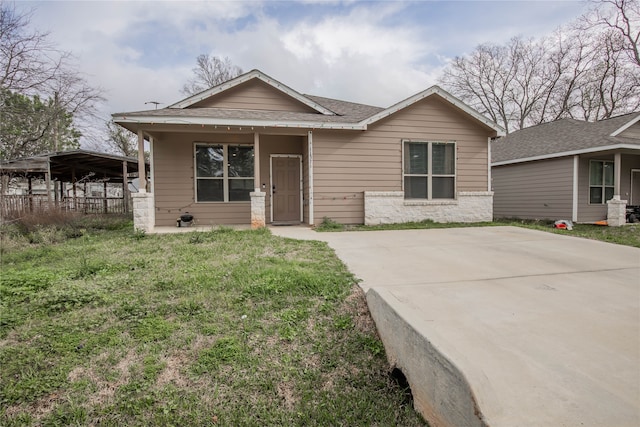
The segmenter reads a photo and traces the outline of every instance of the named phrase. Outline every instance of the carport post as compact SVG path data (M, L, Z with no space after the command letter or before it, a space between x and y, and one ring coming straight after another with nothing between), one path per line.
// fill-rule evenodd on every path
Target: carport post
M129 209L129 203L130 195L129 197L128 178L128 167L127 169L128 164L125 159L122 166L123 188L123 209L124 213L128 213Z
M146 186L147 182L146 177L146 166L144 156L144 136L142 130L138 130L138 166L139 186L138 193L146 193Z

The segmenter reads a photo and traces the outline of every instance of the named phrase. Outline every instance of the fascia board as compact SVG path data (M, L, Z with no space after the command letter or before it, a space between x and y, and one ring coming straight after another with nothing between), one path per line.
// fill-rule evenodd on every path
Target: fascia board
M609 135L610 136L614 137L625 131L627 129L632 126L636 123L640 121L640 112L635 118L631 120L621 127L619 128Z
M495 166L500 166L527 162L541 160L551 159L569 156L607 151L621 149L640 150L640 146L632 144L618 144L614 145L598 147L593 147L585 149L562 152L549 154L516 159L494 162L490 165Z
M288 128L323 129L366 130L366 126L359 123L342 123L320 122L279 121L267 120L224 119L210 118L166 117L141 116L130 118L123 117L114 117L114 122L120 124L128 123L135 124L166 124L181 125L224 126L232 126Z

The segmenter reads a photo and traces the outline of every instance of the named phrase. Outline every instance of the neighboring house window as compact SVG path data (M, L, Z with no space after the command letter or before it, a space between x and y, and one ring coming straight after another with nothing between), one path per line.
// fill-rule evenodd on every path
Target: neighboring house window
M220 202L249 201L251 192L254 186L254 151L253 146L221 144L195 144L196 191L196 201L201 202Z
M609 161L592 161L590 163L590 175L589 180L590 184L589 191L590 191L589 200L589 204L603 204L614 197L614 163Z
M455 167L455 143L425 142L404 141L403 151L404 189L406 199L454 199L456 182Z

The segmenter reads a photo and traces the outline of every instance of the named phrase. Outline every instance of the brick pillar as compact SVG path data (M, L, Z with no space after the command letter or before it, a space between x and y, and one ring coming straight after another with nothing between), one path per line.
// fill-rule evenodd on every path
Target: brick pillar
M138 230L142 230L148 233L153 232L155 224L154 195L153 193L139 192L131 194L133 201L133 209L134 229Z
M260 191L250 192L251 202L251 228L254 229L265 227L266 223L265 203L265 199L266 193Z
M627 201L614 198L606 202L608 206L607 218L607 222L609 226L613 226L615 227L624 225L626 222L626 209Z

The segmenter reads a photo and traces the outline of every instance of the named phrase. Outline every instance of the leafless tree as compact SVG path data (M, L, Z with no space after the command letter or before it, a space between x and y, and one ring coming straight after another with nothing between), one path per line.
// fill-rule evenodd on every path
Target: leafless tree
M0 151L5 155L11 152L13 156L29 155L35 151L44 150L56 151L70 145L61 140L61 135L76 135L86 121L95 117L95 105L103 100L102 91L90 85L87 79L76 70L71 53L57 49L49 39L49 34L30 29L30 23L33 12L19 13L14 6L0 0L0 119L3 123L2 131L12 133L0 135L0 140L4 144L11 144L11 147L0 147ZM44 107L22 112L14 110L20 106L36 105L25 100L15 103L17 94L41 103ZM10 120L17 120L14 127L7 124ZM26 115L31 115L33 119L25 120ZM35 128L30 123L39 123ZM11 109L7 103L12 100Z
M615 34L620 42L621 48L635 65L640 67L640 53L638 47L640 40L640 1L636 0L593 0L595 7L591 12L583 16L581 20L585 27L592 25L604 27L609 29L611 34Z
M640 77L628 34L620 29L633 28L634 18L629 19L632 2L627 0L611 0L600 3L620 5L618 19L606 14L610 21L605 21L604 15L591 11L577 21L559 29L545 38L526 40L516 37L504 45L490 44L479 45L470 55L455 58L444 71L440 83L454 94L501 125L509 132L529 126L566 117L572 117L588 120L598 120L637 110L640 106ZM629 23L629 27L602 24L602 22ZM597 15L597 25L583 25Z
M232 64L231 60L227 57L223 58L216 56L211 56L208 54L201 54L196 59L197 66L192 69L194 75L183 87L181 91L183 94L189 96L203 91L232 79L243 73L241 68Z
M119 155L122 155L128 157L136 157L138 149L137 137L132 133L119 126L112 121L106 123L106 134L108 137L106 144L110 150Z

